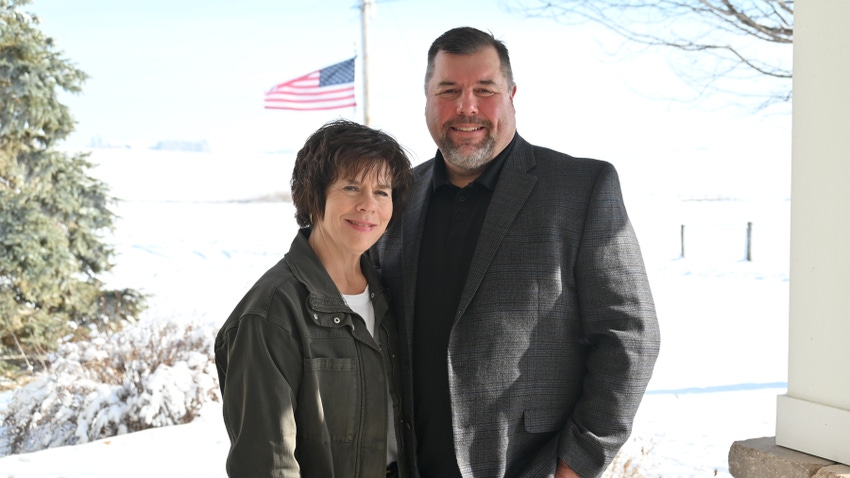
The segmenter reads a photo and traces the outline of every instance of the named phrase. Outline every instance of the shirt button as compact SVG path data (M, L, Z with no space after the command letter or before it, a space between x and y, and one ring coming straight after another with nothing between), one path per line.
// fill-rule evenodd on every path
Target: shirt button
M460 202L465 202L466 199L465 196L460 196L459 199Z
M335 324L339 324L341 321L339 317L334 317L333 321Z

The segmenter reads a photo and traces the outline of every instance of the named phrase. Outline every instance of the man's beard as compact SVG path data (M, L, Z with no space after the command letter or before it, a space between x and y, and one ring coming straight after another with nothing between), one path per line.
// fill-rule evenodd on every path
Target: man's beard
M450 164L458 168L465 170L473 170L478 169L486 165L493 157L496 140L493 135L488 134L481 144L471 146L470 143L455 144L445 131L440 138L439 148L445 160ZM468 152L464 152L464 148L471 148L475 148ZM482 126L488 127L488 131L492 131L488 124L482 124Z

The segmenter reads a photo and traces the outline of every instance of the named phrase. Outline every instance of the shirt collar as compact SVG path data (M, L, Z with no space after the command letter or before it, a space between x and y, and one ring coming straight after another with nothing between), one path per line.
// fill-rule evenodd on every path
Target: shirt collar
M515 134L510 143L490 162L480 176L473 181L482 185L492 191L495 189L501 171L507 158L510 154L516 142L517 135ZM434 190L443 185L450 184L446 168L445 161L441 152L437 150L435 157L433 168L433 173L432 186Z

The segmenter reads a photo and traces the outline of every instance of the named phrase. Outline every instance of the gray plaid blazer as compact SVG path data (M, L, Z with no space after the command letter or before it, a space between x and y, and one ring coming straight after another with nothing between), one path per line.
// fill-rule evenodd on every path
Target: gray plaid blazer
M583 477L600 476L630 434L633 420L652 372L661 343L654 305L638 242L627 216L615 167L602 161L574 157L532 145L518 137L511 156L507 158L491 200L470 267L449 340L448 365L456 458L464 477L553 477L558 456ZM415 168L415 183L406 211L370 252L389 289L399 321L401 366L406 371L404 393L405 448L415 462L415 440L410 362L418 259L424 220L432 189L433 159Z

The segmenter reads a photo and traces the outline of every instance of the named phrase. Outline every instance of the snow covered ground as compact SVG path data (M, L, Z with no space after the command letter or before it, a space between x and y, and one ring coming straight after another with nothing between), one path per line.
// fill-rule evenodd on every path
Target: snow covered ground
M640 459L647 476L674 477L728 476L727 453L734 440L775 435L775 397L785 392L787 357L788 274L788 200L780 197L727 200L680 200L688 192L647 188L639 170L619 166L628 207L643 248L662 328L662 349L649 389L636 419L634 435L623 451ZM292 164L290 155L254 155L232 159L212 154L103 149L94 151L95 175L109 182L112 194L124 200L115 207L120 217L113 239L117 252L115 271L107 277L112 287L135 287L153 295L146 317L199 319L215 325L221 324L247 288L287 250L296 229L290 202L253 201L286 192ZM92 478L121 476L129 478L225 477L224 466L228 443L219 405L213 403L191 424L154 429L78 445L0 458L0 478ZM745 260L747 222L752 222L752 261ZM680 257L683 224L686 257Z

